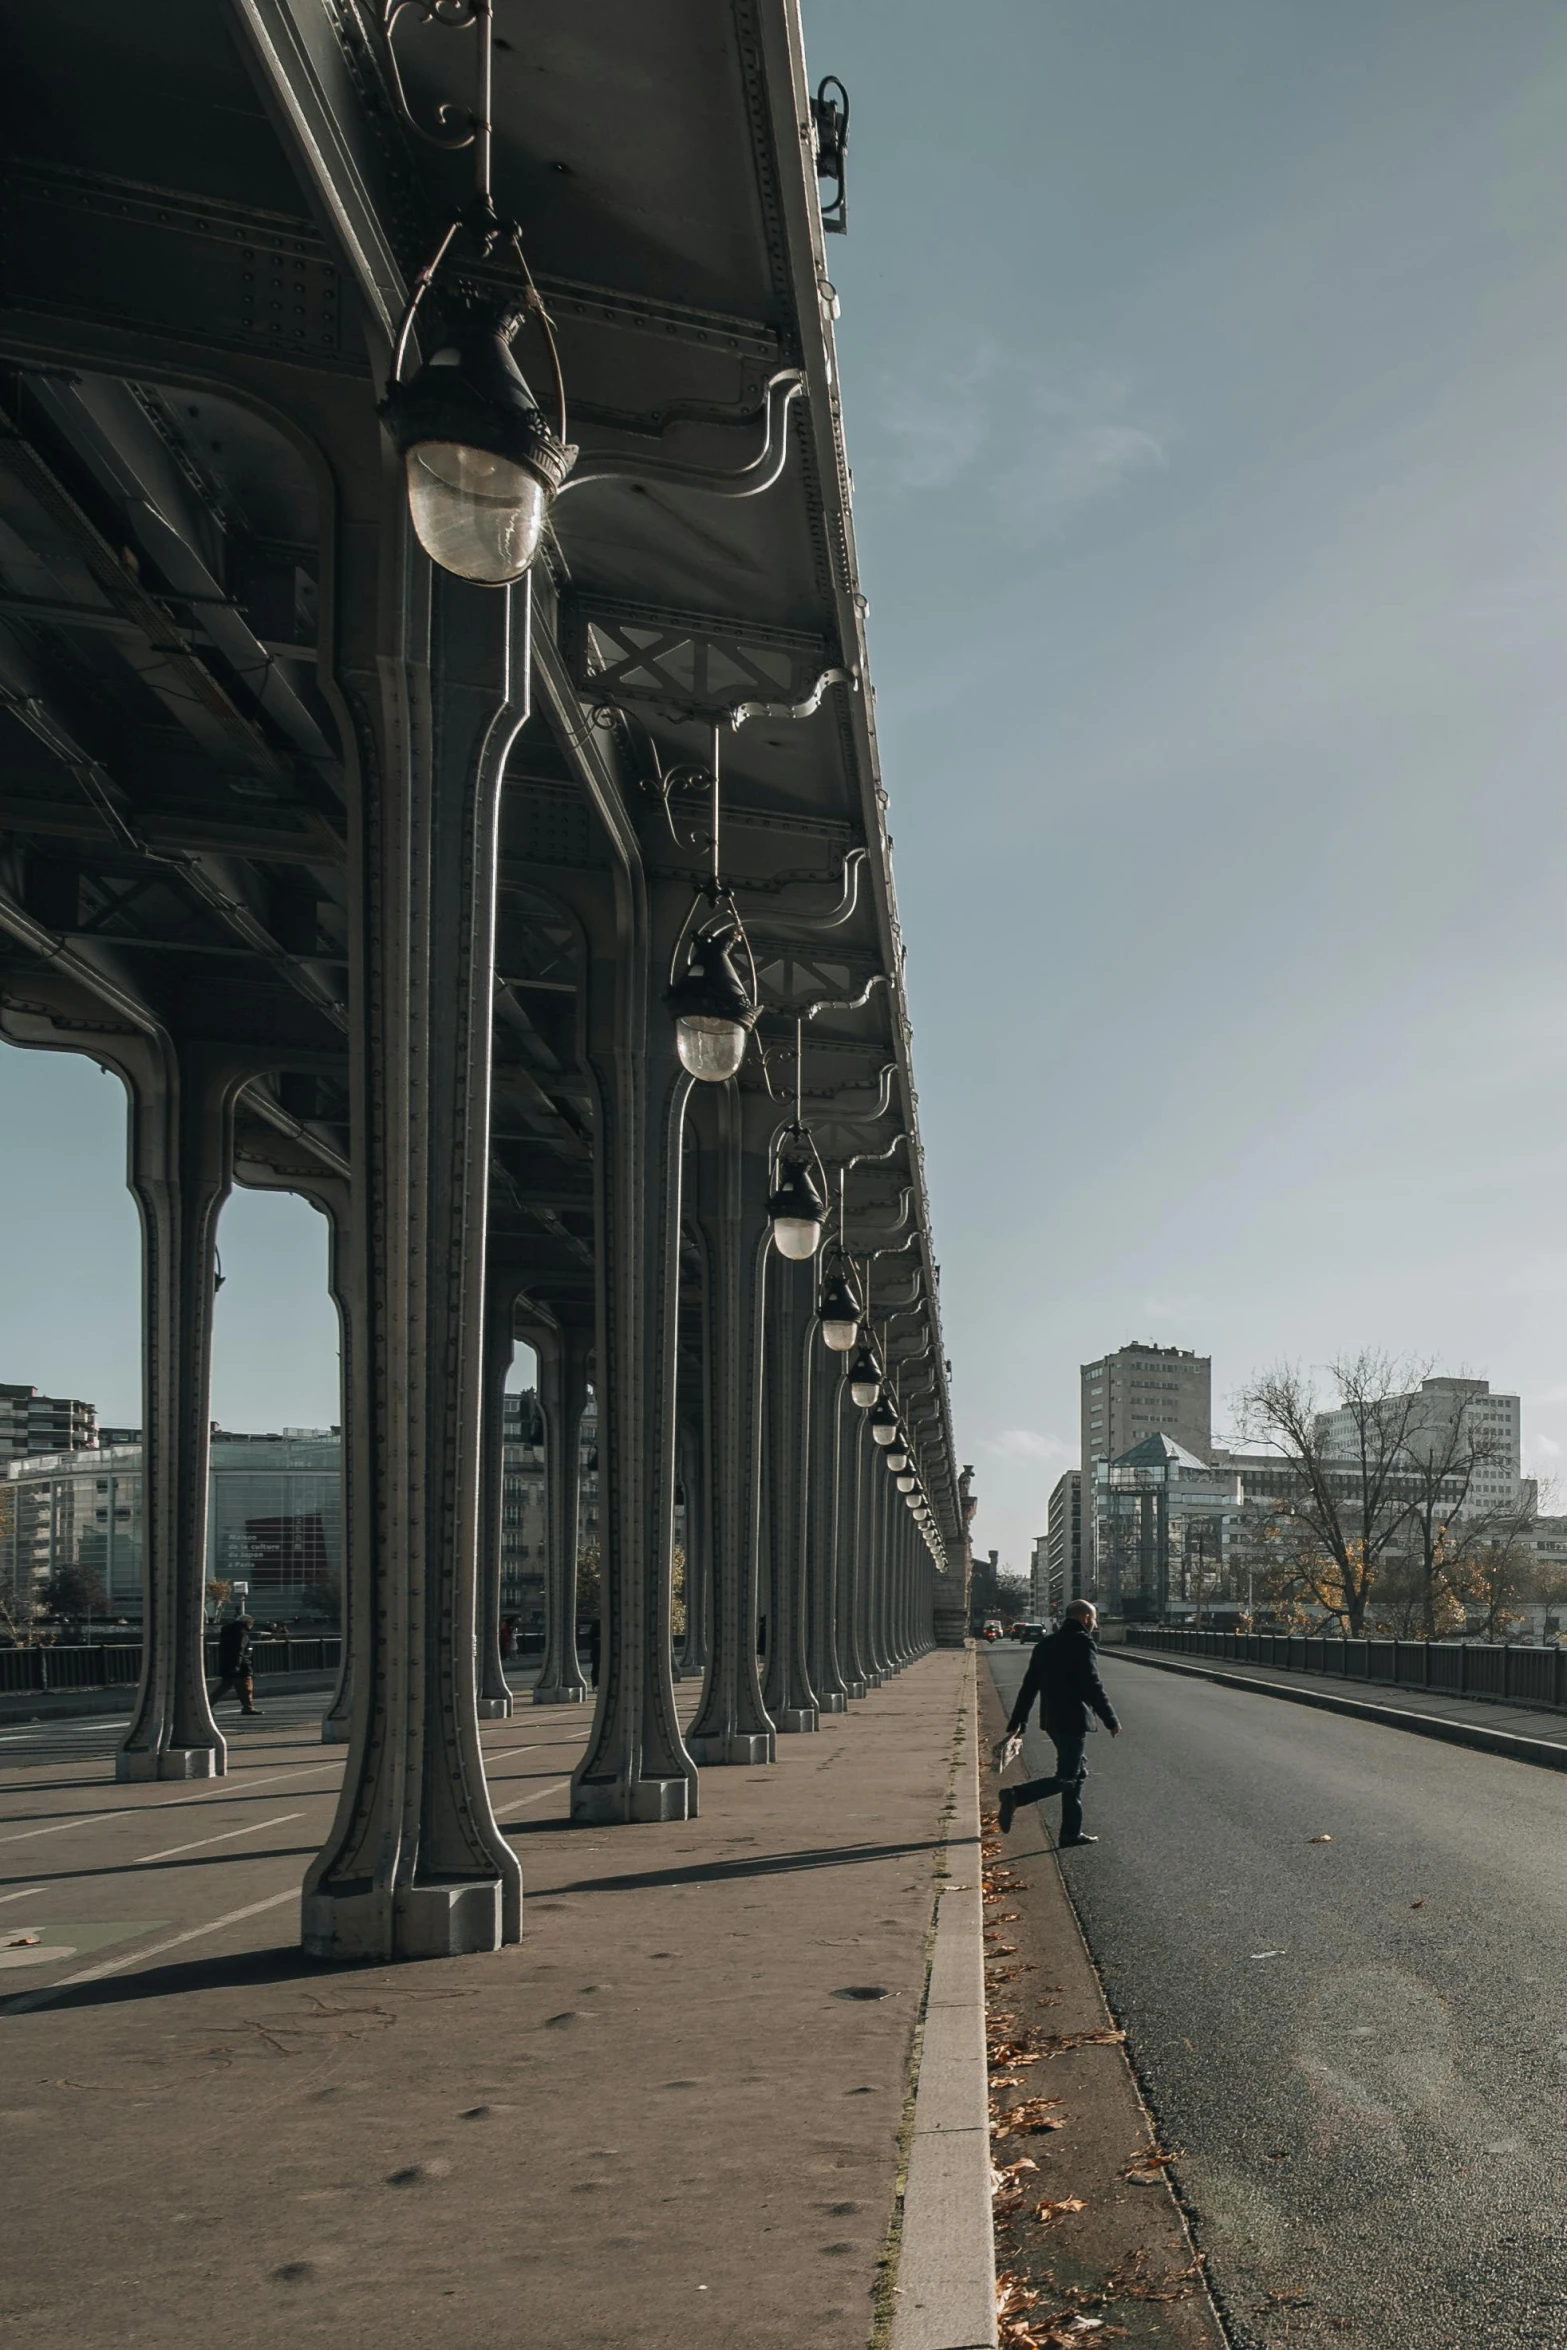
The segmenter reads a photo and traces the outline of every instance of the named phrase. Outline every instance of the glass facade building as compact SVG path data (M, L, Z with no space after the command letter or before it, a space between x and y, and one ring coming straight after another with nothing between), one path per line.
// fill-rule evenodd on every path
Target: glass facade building
M340 1443L337 1430L286 1430L279 1434L252 1435L218 1431L212 1437L208 1509L209 1577L248 1585L250 1611L263 1619L337 1621L340 1602L343 1528ZM139 1622L142 1606L142 1462L139 1442L0 1461L0 1603L16 1622L30 1618L51 1578L73 1569L109 1619Z

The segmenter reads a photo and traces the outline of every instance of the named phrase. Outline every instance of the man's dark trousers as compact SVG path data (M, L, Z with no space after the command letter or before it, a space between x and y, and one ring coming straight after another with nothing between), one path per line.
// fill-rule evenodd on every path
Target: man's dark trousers
M1062 1799L1060 1835L1063 1841L1070 1841L1083 1833L1082 1784L1087 1774L1085 1753L1086 1737L1083 1731L1064 1730L1059 1736L1051 1733L1056 1755L1055 1775L1023 1783L1007 1790L1016 1808L1060 1793Z

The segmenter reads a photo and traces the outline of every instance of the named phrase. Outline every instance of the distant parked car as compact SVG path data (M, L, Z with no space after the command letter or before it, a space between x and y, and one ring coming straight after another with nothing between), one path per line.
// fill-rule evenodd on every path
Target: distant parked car
M1021 1641L1031 1645L1046 1635L1047 1628L1044 1624L1035 1622L1026 1622L1016 1626L1014 1636Z

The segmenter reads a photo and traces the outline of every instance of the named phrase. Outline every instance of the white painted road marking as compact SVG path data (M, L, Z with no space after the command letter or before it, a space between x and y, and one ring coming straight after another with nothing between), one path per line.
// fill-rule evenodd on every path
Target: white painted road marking
M304 1814L277 1815L269 1820L253 1823L230 1831L140 1857L133 1865L142 1865L175 1857L298 1819Z
M78 1972L57 1984L5 2003L4 2013L20 2013L44 2005L69 1988L104 1978L162 1955L173 1949L299 1898L300 1887L293 1886L280 1893L188 1930L126 1957Z
M558 1779L496 1810L494 1815L497 1820L504 1818L507 1814L539 1800L559 1788L569 1785L569 1779Z

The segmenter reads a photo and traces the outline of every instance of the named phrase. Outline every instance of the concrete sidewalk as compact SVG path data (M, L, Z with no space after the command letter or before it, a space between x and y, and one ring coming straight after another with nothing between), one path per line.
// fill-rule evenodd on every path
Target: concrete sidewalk
M37 2350L142 2342L176 2350L216 2337L247 2350L295 2336L347 2345L537 2345L539 2350L861 2350L898 2300L886 2263L914 2107L913 2057L962 1758L972 1754L972 1658L939 1650L814 1735L784 1739L776 1766L703 1772L700 1819L678 1825L573 1831L564 1817L566 1780L587 1727L584 1708L526 1708L484 1736L497 1811L525 1861L525 1941L500 1955L346 1972L305 1961L296 1945L298 1879L328 1820L342 1753L311 1743L312 1722L246 1725L226 1780L201 1791L108 1786L89 1761L0 1770L0 1959L17 1958L0 2026L7 2253L0 2310ZM973 1881L971 1806L950 1864Z
M1160 1654L1118 1644L1102 1652L1107 1658L1241 1688L1548 1768L1567 1770L1567 1717L1554 1709L1533 1709L1507 1702L1394 1685L1341 1681L1286 1668Z

